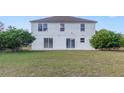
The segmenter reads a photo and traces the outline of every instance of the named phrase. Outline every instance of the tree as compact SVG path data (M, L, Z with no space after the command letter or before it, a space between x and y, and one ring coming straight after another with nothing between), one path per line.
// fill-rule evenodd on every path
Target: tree
M120 40L120 43L121 47L124 47L124 37L123 34Z
M6 33L5 31L6 35L6 39L5 39L7 43L6 44L6 48L12 49L13 51L17 51L22 47L30 45L35 39L35 37L31 35L32 34L27 31L22 29L18 29L14 27L15 28L11 28L7 29Z
M4 29L4 25L1 21L0 23L0 31L3 31Z
M0 50L4 50L6 47L7 42L6 41L6 33L4 32L0 32Z
M92 46L96 49L101 49L101 50L105 49L109 49L120 48L121 46L120 42L121 36L121 34L117 34L111 31L104 29L103 29L99 31L91 38L90 42Z
M32 34L27 31L23 29L18 29L14 27L15 28L11 27L13 28L9 28L4 32L0 32L0 50L8 49L12 49L13 51L17 51L22 47L30 45L35 39L35 37L31 35Z

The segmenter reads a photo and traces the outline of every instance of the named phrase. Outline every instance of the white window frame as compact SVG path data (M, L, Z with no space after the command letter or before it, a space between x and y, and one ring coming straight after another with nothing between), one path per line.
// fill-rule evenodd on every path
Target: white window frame
M48 31L48 24L46 23L39 23L38 26L38 32L43 32ZM39 30L39 25L41 25L41 30Z
M81 32L85 31L85 24L80 24L80 30ZM82 27L82 25L83 25L83 26Z
M80 39L80 43L85 43L85 38L83 37L81 38ZM82 39L83 39L83 40L82 41Z
M64 32L65 30L65 25L66 24L62 23L60 25L60 32ZM62 28L62 26L63 26L63 27Z
M44 44L44 48L53 48L53 38L48 38L44 38L43 40ZM45 39L47 39L48 40L47 45L46 47L45 44ZM50 44L50 39L52 40L52 47Z

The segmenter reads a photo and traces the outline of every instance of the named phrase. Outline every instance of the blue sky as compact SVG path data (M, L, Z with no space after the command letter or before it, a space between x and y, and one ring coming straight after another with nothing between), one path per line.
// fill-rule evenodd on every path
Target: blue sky
M124 35L124 16L81 16L79 17L84 18L98 21L98 23L96 25L96 30L103 29L103 28L108 29L113 31L123 33ZM31 27L31 25L29 21L32 20L43 18L45 17L43 16L0 16L0 21L2 21L5 25L5 27L8 27L9 25L16 26L18 28L22 28L26 29L30 31Z

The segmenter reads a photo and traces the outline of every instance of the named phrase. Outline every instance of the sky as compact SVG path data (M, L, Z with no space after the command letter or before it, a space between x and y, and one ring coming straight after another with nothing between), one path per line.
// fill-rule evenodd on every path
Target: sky
M112 31L124 34L124 16L79 16L77 17L88 19L94 20L98 22L96 25L96 30L105 29L112 30ZM18 28L22 28L28 30L30 33L31 31L31 25L29 21L38 19L45 18L45 16L0 16L0 21L4 23L5 24L5 28L6 28L11 25L12 26L14 26Z

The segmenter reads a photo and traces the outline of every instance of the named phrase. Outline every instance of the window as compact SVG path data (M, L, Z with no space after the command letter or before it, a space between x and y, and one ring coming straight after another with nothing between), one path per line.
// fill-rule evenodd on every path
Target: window
M60 31L64 31L65 29L65 25L64 24L60 24Z
M47 31L48 29L47 24L38 24L38 31Z
M49 43L49 48L53 48L53 38L49 38L49 42L48 45Z
M71 48L75 48L75 39L72 39L71 42Z
M66 48L70 48L70 39L66 39Z
M75 39L67 38L66 41L66 48L75 48Z
M47 29L47 24L43 24L43 31L47 31L48 27Z
M53 38L44 38L44 48L53 48Z
M48 48L48 38L44 38L44 48Z
M85 42L85 38L80 38L80 42L83 43Z
M42 31L42 24L38 24L38 31Z
M81 24L80 26L80 30L83 31L85 31L85 24Z

